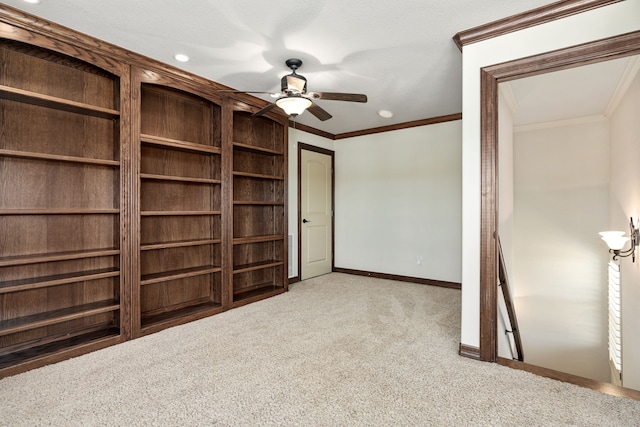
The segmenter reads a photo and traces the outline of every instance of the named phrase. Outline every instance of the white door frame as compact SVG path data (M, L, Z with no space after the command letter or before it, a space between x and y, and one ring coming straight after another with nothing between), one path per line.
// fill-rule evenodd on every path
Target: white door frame
M331 198L332 208L335 213L335 175L334 171L335 159L335 152L331 150L326 149L299 142L298 143L298 210L298 252L297 256L298 260L298 268L297 281L301 280L302 256L302 169L302 149L327 155L331 157ZM331 272L335 269L334 259L335 239L335 215L332 215L331 220Z

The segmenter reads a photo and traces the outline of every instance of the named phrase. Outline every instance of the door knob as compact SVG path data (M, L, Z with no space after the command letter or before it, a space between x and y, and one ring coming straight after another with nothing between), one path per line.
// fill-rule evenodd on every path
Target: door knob
M306 219L302 219L304 220L301 222L306 223L312 222Z

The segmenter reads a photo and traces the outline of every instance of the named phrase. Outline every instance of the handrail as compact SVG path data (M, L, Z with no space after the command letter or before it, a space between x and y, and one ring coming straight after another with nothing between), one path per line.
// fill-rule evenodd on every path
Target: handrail
M506 266L502 250L500 239L498 237L498 278L499 280L498 285L501 289L507 312L511 328L511 330L506 329L504 333L512 333L513 339L515 344L517 356L513 360L524 361L523 349L522 342L512 298L511 295L510 287L507 275Z

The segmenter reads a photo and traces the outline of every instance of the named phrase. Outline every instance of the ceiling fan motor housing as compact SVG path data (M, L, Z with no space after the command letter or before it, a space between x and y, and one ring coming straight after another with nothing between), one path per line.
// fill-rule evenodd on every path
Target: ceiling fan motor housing
M292 74L284 76L281 80L281 92L289 94L305 94L307 90L307 82L306 78L302 76L295 73L295 70Z

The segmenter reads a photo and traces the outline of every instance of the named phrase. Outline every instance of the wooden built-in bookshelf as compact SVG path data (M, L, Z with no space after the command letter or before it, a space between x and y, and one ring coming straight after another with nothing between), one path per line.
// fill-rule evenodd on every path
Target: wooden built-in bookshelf
M261 99L226 91L226 87L0 4L0 273L0 378L142 336L287 291L287 117L276 110L261 118L251 115L266 105Z
M222 272L221 207L222 190L221 147L221 107L215 103L187 91L143 82L144 72L140 72L141 81L134 83L140 87L139 151L140 155L140 225L142 231L140 245L139 314L139 324L134 329L142 334L222 311Z
M0 288L0 373L10 373L35 367L124 340L126 333L123 305L127 283L122 272L122 256L123 197L122 162L127 160L123 145L121 116L128 99L121 98L120 82L129 78L127 67L115 65L106 70L59 52L12 40L0 39L0 131Z
M279 123L262 117L254 117L245 112L235 111L233 123L233 207L233 273L230 297L233 304L240 305L268 295L286 291L288 282L286 268L287 253L286 224L287 220L285 199L286 193L286 127Z

